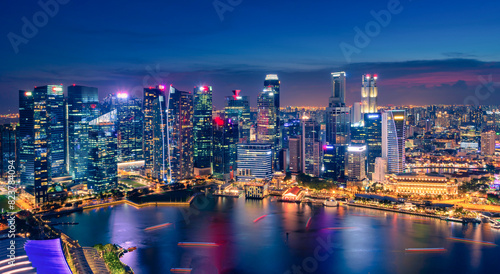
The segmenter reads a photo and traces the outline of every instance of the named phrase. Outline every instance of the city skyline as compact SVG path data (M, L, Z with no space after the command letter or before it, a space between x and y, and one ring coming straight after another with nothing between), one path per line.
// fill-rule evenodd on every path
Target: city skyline
M264 14L273 13L272 29L268 24L254 20L258 9L263 2L234 1L237 5L220 15L212 2L200 3L194 8L186 4L151 1L147 19L137 6L131 5L122 6L113 1L99 4L100 8L71 1L58 5L57 12L29 38L27 43L12 39L13 35L24 37L22 30L26 20L32 22L33 14L45 10L36 4L17 9L17 4L9 3L1 20L6 35L0 42L0 57L3 61L0 67L0 113L13 112L17 99L11 92L48 84L80 85L98 87L101 99L108 93L127 91L136 96L142 95L139 87L172 84L182 90L191 90L193 86L210 85L214 87L214 103L218 109L224 106L224 96L232 90L241 90L251 98L256 98L260 90L262 75L277 73L284 83L282 88L288 95L282 99L282 105L300 105L321 106L321 97L329 93L328 74L333 71L344 71L348 72L346 103L360 102L360 76L365 73L379 74L379 105L406 104L415 100L418 104L461 103L483 82L491 76L491 83L500 82L500 57L494 48L498 41L491 33L498 33L500 26L495 17L500 3L482 1L478 3L447 1L441 5L430 5L425 1L399 1L399 8L370 40L347 60L342 48L343 43L355 46L356 27L363 31L368 23L377 21L374 15L388 9L389 2L362 1L360 5L346 2L339 6L333 1L321 1L312 5L304 3L296 4L279 1L265 4ZM275 34L267 43L259 43L259 35L271 29ZM196 23L178 17L187 11L201 21ZM170 17L156 16L163 9L179 11ZM305 90L319 95L299 100L299 96ZM416 24L423 15L428 22ZM491 99L500 99L500 94L494 93ZM72 17L74 13L85 14L80 18ZM121 14L131 14L125 21ZM313 8L318 15L310 16ZM204 39L203 45L195 42ZM250 106L257 106L253 99ZM177 24L176 18L185 24ZM473 20L480 16L482 20Z

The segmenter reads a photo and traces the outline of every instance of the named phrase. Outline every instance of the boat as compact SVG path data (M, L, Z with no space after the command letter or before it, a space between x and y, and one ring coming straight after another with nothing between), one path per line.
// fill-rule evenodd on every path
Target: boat
M329 199L323 202L323 205L329 207L335 207L339 206L339 204L335 199L334 197L330 197Z
M131 247L126 250L129 252L131 252L137 249L137 247Z

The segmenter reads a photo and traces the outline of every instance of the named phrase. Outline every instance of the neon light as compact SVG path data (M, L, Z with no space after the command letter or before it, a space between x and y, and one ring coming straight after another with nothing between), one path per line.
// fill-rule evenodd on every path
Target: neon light
M219 126L223 126L224 124L224 120L219 117L216 117L214 120L215 123Z
M52 91L63 91L62 87L58 87L54 86L52 87Z
M25 96L32 96L32 92L28 91L29 92L25 92Z
M165 86L163 85L159 85L159 89L161 90L165 90Z
M368 119L375 119L380 117L380 115L378 114L370 114L372 115L368 115Z
M310 217L307 222L306 225L306 229L308 229L311 221L312 217Z
M164 223L166 224L162 224L155 226L149 227L143 230L145 230L145 231L157 229L165 227L170 225L173 223Z
M492 242L478 241L477 241L469 239L454 237L449 237L446 239L457 241L469 243L476 243L486 245L492 246L496 246L498 245Z
M261 216L254 220L253 222L256 223L267 216L268 215L264 215L262 216Z

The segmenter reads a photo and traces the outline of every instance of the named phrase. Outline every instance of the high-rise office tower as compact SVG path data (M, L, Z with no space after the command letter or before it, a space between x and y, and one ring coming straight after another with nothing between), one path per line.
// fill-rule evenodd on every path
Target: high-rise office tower
M274 74L268 74L265 79L263 91L259 94L257 105L258 105L257 124L257 143L267 143L273 145L273 169L278 170L280 169L279 158L279 153L281 150L281 140L280 117L280 82L278 76Z
M5 178L8 176L11 169L16 173L18 169L17 141L17 128L16 124L8 124L0 126L0 177ZM14 168L9 168L10 165ZM16 175L15 173L11 175Z
M153 103L153 148L153 161L152 178L162 182L171 182L171 170L169 164L171 159L168 157L169 149L168 140L169 142L167 126L168 125L167 106L167 98L164 93L165 88L161 85L159 88L161 92L157 99Z
M154 88L150 87L148 88L144 88L143 107L144 122L143 127L143 152L145 163L145 167L146 175L152 177L154 162L154 156L155 148L154 143L155 111L154 106L156 101L166 88L162 85L158 86L160 87Z
M347 150L347 160L346 164L347 172L347 176L349 180L360 181L366 179L366 145L350 145Z
M299 119L290 119L284 123L282 127L282 135L281 133L282 139L282 147L286 149L289 148L289 139L293 137L302 135L302 129L301 120Z
M194 171L195 175L208 175L212 173L213 134L212 115L213 106L212 103L212 87L210 86L194 87L194 110L193 121L194 143Z
M116 187L117 183L117 138L116 123L118 119L117 114L117 109L100 116L89 122L89 136L88 140L89 144L89 157L87 170L88 174L87 184L89 189L91 189L95 192L102 192Z
M194 151L193 136L193 95L189 92L178 90L170 85L169 94L167 97L168 104L167 121L167 127L168 129L165 138L168 138L162 143L167 145L166 151L170 173L167 180L171 182L190 177L193 175L193 155Z
M36 89L33 91L19 91L19 111L20 115L19 138L20 153L19 154L19 164L21 176L21 184L26 186L27 191L33 193L34 199L34 204L37 206L43 205L47 200L47 184L51 181L50 162L50 149L49 144L50 140L49 121L49 115L48 111L50 104L48 100L48 94L46 89Z
M382 157L382 115L379 113L372 113L368 114L364 114L364 124L365 134L367 149L367 174L370 179L375 169L375 161L377 157Z
M293 136L295 137L290 137L288 138L289 160L289 171L293 174L298 174L302 173L303 160L302 159L302 145L301 136Z
M388 173L400 173L404 172L405 164L405 119L406 119L404 110L390 110L382 113L382 157L387 158L388 168Z
M232 118L224 118L216 117L213 122L214 141L213 164L213 172L215 177L228 181L232 179L236 170L237 150L237 146L239 138L238 129L238 123L234 122Z
M378 108L377 101L378 91L376 82L379 76L375 75L366 74L362 76L362 88L361 93L362 101L361 114L370 113L376 113Z
M118 146L117 157L119 162L129 162L143 159L143 149L142 144L143 140L143 123L142 100L130 95L126 92L119 92L117 93L110 94L104 98L101 108L101 113L108 113L115 109L117 110L117 124Z
M50 173L51 178L62 176L66 174L66 139L65 132L66 134L65 125L65 105L62 85L49 85L45 86L35 87L34 92L43 92L47 94L47 103L46 108L48 116L48 120L49 128L48 132L49 136L49 162L51 166Z
M481 155L483 155L490 156L495 155L495 150L496 140L495 142L496 137L496 133L493 131L488 131L486 132L482 132L481 135Z
M89 145L89 133L90 127L89 122L98 117L99 111L98 104L99 106L98 93L98 88L73 85L68 87L68 140L69 172L75 182L81 182L86 181L87 176Z
M324 168L323 177L336 180L345 178L345 157L350 140L349 138L350 134L350 108L345 106L345 102L340 102L334 99L336 97L330 97L330 106L326 109L325 118L326 127L325 138L326 144L324 147L324 154L323 158L324 164ZM334 80L334 85L345 88L345 85L339 83L337 84Z
M337 72L331 73L332 79L332 97L330 97L329 105L332 106L345 106L346 81L346 73L342 71L343 72Z
M272 169L272 154L273 152L271 144L250 143L248 144L237 144L237 180L240 181L264 180L268 180L272 179L273 174Z
M305 163L303 172L306 174L317 177L321 176L321 171L322 157L320 137L320 125L316 121L308 119L303 119L302 142L303 152L302 156L304 164Z
M251 126L250 107L248 97L240 95L241 90L233 90L233 96L226 96L225 117L232 119L233 123L238 123L239 140L242 142L250 142L250 130Z
M350 143L353 145L362 145L366 143L366 133L364 123L363 121L355 123L352 123L350 129Z

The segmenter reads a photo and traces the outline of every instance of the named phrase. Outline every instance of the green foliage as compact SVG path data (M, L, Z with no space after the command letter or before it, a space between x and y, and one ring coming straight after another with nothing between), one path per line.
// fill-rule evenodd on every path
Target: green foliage
M489 184L488 184L490 180L489 178L481 178L480 180L476 179L472 179L471 181L463 183L463 184L459 186L459 192L462 193L475 192L488 189L489 188Z
M300 174L297 176L297 180L299 183L299 185L313 189L317 190L328 189L332 188L332 184L320 178L314 177L304 174Z
M118 249L115 245L111 244L107 244L103 246L102 244L98 244L93 247L103 256L105 262L109 269L112 274L123 274L127 273L127 272L124 266L119 259L118 254Z

